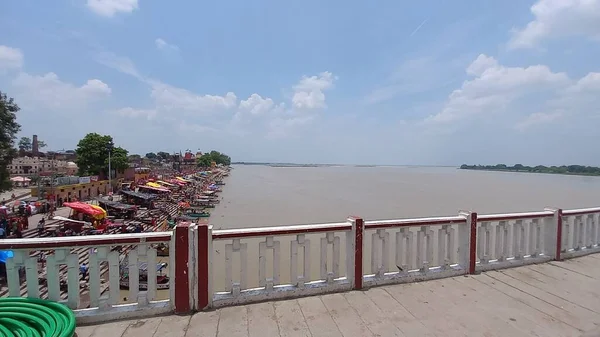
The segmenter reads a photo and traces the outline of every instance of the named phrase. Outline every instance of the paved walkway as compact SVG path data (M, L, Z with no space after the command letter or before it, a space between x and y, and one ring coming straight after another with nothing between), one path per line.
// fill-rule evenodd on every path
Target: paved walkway
M225 308L214 311L198 313L192 316L166 316L140 320L120 322L77 328L78 337L188 337L221 336L225 337L248 336L344 336L353 337L372 336L443 337L466 336L481 337L506 336L510 337L533 336L563 337L576 336L600 336L600 254L571 260L484 273L480 275L373 288L368 290Z

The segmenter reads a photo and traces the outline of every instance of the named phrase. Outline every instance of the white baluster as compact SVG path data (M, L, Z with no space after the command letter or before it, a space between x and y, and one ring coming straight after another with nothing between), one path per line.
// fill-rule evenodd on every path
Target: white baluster
M428 233L428 226L422 226L417 233L417 266L421 272L425 272L429 270L429 265L428 256L429 254L427 245L428 237L427 239Z
M432 229L431 231L431 227L425 226L424 225L425 229L426 251L426 262L424 265L425 271L428 271L433 262L433 253L434 249L433 245L434 239L434 233Z
M575 217L574 232L574 240L573 244L575 250L581 250L584 246L584 233L585 233L583 217L579 215Z
M141 257L145 256L141 253L144 252L144 246L146 247L145 254L146 259L148 267L148 275L147 273L148 281L148 289L146 295L148 301L152 301L156 299L157 279L157 254L156 249L152 248L147 245L139 245L142 246L138 253Z
M128 272L129 294L129 298L136 300L137 303L142 306L146 305L145 300L141 298L139 290L139 270L140 264L138 254L139 245L128 253Z
M388 270L389 266L389 233L384 229L378 229L376 232L372 234L372 243L371 266L371 271L376 274L376 278L382 278Z
M483 223L477 223L477 243L476 250L477 258L479 259L480 263L484 264L488 262L484 260L484 232Z
M120 283L119 257L120 253L116 251L112 251L110 246L103 246L90 251L89 256L90 301L91 307L98 307L105 310L111 305L115 305L119 303ZM108 286L109 286L107 295L101 296L101 262L108 262Z
M517 259L522 259L523 255L524 229L522 220L515 220L514 224L513 225L513 254L516 260Z
M92 307L99 307L100 305L100 260L104 258L108 255L108 247L98 247L95 251L90 251L89 256L89 283L90 305Z
M242 244L240 239L233 239L232 244L226 244L225 246L226 258L225 256L226 264L226 291L232 292L232 295L236 297L239 296L242 290L246 289L246 284L247 248L247 243ZM239 253L240 259L240 275L239 282L234 282L232 278L233 258L233 253L235 252Z
M591 243L592 241L592 247L596 247L599 245L599 241L598 234L599 229L600 213L597 213L591 216L592 228L592 238Z
M561 242L561 252L565 252L570 249L569 244L569 239L571 235L570 228L570 218L572 217L567 216L563 216L562 222L563 226Z
M507 221L500 221L496 227L496 235L495 254L495 258L500 262L505 261L508 255L508 249L509 245L508 241L509 237Z
M490 259L490 248L491 233L490 235L491 229L491 223L486 221L487 222L482 222L481 226L478 232L478 253L481 264L488 264Z
M594 214L588 214L585 218L586 235L585 236L585 244L586 248L590 249L593 247L594 243L593 233L594 221Z
M335 232L328 232L325 238L321 238L320 242L321 244L321 267L320 269L321 279L325 280L330 284L334 279L339 277L339 267L340 251L339 247L340 243L340 239L339 236L335 236ZM332 269L330 272L327 265L328 255L328 248L327 250L329 244L333 245L333 255L332 259L333 263Z
M453 264L456 260L457 249L456 248L456 229L451 225L444 225L444 227L447 227L447 234L448 232L447 239L447 258L444 262L446 266L447 265Z
M19 271L20 267L24 266L26 260L30 253L28 250L14 250L13 253L13 257L7 259L6 263L7 279L9 291L9 296L14 297L20 297L20 276Z
M47 272L48 296L49 299L55 301L60 301L60 265L67 265L68 305L71 309L76 309L79 305L79 296L80 292L79 283L79 261L78 254L71 254L70 249L66 248L67 249L56 249L52 255L48 256L46 260Z
M541 252L543 246L542 237L541 227L541 223L540 219L533 219L530 225L530 246L529 250L531 257L537 257Z
M259 287L265 287L267 291L272 291L274 286L279 284L280 274L279 270L280 262L279 264L280 254L280 242L274 240L273 236L267 236L265 242L259 242ZM266 270L267 250L271 250L273 258L273 275L269 278L266 274Z
M39 273L38 268L37 257L33 257L29 255L25 259L26 282L27 288L27 297L34 298L40 298L39 289Z
M305 234L299 234L296 236L296 240L292 241L290 246L291 252L291 283L296 286L303 289L306 282L310 282L310 240L305 238ZM298 273L298 249L299 247L303 248L303 274L299 276Z
M438 264L444 269L448 268L449 264L448 257L448 242L448 225L443 225L438 231Z
M400 231L396 233L396 266L401 268L400 272L408 272L408 270L414 269L413 247L414 241L414 234L409 228L405 227L400 229Z
M78 308L80 300L80 287L79 282L80 278L79 263L79 258L78 254L68 254L66 257L67 270L68 292L68 299L67 303L70 308L74 309Z

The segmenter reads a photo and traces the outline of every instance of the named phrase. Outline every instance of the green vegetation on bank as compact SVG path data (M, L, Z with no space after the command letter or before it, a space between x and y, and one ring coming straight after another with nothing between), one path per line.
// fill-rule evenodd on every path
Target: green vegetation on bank
M110 151L110 162L112 170L122 172L129 167L128 160L128 151L120 147L114 147L113 138L109 135L101 135L97 133L89 133L82 139L78 143L75 151L77 155L76 163L79 169L79 175L96 175L103 171L108 177L109 156Z
M13 99L0 91L0 172L0 192L11 189L12 185L9 172L7 167L11 162L13 158L18 154L14 147L17 132L19 132L21 127L17 122L16 114L20 109Z
M600 167L584 166L580 165L546 166L541 165L535 166L527 166L519 164L512 166L508 166L504 164L490 165L472 165L462 164L460 169L474 170L493 171L521 172L534 173L559 174L572 175L600 176Z
M231 158L224 154L214 150L203 154L197 158L197 163L199 167L210 167L212 162L214 162L218 165L230 166L231 162Z

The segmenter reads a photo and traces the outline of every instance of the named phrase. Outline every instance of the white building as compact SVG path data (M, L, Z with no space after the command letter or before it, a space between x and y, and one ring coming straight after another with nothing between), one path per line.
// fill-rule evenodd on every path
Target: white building
M37 157L20 157L15 159L8 165L8 169L11 175L29 176L57 173L72 175L76 173L78 168L76 163L59 160L54 160Z

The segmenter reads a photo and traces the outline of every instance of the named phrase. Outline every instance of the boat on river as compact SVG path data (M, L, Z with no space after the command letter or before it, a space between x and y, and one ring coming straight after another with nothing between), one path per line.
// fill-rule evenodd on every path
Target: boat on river
M188 217L196 219L199 218L206 218L210 217L210 212L204 210L204 207L191 207L189 208L184 210L183 216L184 215Z

